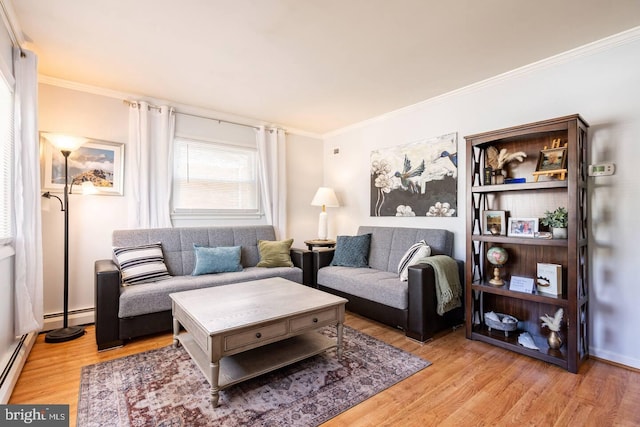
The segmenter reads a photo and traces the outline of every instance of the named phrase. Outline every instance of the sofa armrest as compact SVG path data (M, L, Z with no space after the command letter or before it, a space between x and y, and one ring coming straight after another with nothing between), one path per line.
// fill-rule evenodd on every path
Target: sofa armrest
M290 252L291 259L294 265L295 266L302 269L303 273L303 284L310 286L314 285L313 279L314 275L313 266L313 259L311 251L306 249L302 249L292 248Z
M102 350L122 345L122 341L119 336L119 321L118 317L121 280L120 272L118 266L111 260L99 260L95 262L94 270L95 272L95 333L98 350Z
M406 335L416 340L423 341L432 338L435 333L449 326L454 326L464 322L464 262L456 260L461 284L463 288L461 298L462 306L448 312L443 316L437 315L437 300L435 282L435 273L432 266L427 264L419 264L409 267L408 286L408 307Z
M313 275L312 273L313 286L317 288L318 285L317 280L317 274L319 269L324 267L329 266L333 258L335 252L335 248L324 248L313 251Z

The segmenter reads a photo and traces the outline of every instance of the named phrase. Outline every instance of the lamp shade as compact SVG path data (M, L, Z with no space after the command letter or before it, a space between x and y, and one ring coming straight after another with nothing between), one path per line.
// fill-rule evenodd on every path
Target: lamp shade
M42 136L58 149L62 151L74 151L87 142L86 138L71 136L62 134L48 133L44 133Z
M339 207L339 203L335 193L333 189L328 187L320 187L317 191L311 203L312 206L338 207Z

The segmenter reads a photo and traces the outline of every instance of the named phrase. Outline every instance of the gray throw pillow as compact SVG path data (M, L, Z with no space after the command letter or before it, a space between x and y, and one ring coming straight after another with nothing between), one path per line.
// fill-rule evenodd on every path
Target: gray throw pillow
M330 265L335 266L360 267L369 267L368 260L371 238L371 233L355 236L337 236L336 245L333 259Z

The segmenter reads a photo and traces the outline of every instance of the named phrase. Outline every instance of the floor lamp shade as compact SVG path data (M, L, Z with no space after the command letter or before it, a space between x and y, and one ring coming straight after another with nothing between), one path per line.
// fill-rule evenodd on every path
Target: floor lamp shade
M318 239L323 240L327 240L328 236L328 216L326 211L326 207L340 207L334 191L332 188L324 187L320 187L317 191L311 203L312 206L322 206L322 210L319 216L318 235Z

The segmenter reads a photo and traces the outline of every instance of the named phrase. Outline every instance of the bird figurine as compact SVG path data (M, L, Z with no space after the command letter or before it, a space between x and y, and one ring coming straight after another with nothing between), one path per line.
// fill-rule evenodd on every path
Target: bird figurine
M403 169L403 172L396 171L394 175L395 177L400 178L401 185L404 190L413 193L419 193L419 186L409 178L417 177L421 176L425 169L425 163L424 159L419 166L414 169L411 169L411 163L406 154L405 153Z
M509 154L508 150L504 148L499 151L495 147L491 146L486 149L487 160L487 164L494 170L503 169L504 166L514 160L521 162L527 157L526 153L522 152L522 151Z

